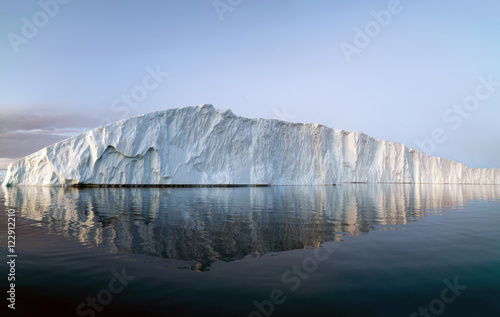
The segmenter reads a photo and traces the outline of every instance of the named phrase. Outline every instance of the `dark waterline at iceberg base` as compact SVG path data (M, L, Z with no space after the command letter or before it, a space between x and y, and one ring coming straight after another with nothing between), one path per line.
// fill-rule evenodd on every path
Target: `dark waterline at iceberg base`
M16 269L16 312L7 312L14 316L32 316L42 314L56 316L412 316L464 316L500 316L500 185L389 185L346 184L339 186L297 186L250 188L87 188L23 187L1 188L2 250L6 255L7 208L16 209L17 264ZM6 278L9 272L3 264L1 274Z

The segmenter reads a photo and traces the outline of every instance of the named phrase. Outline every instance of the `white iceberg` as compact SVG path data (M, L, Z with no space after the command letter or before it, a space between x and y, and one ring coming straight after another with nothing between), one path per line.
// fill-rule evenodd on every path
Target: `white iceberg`
M127 119L103 126L52 145L10 164L4 181L3 186L30 185L47 185L52 186L101 184L106 185L321 185L348 182L389 183L431 183L500 184L500 170L495 168L482 169L470 168L447 159L429 156L399 143L375 139L365 134L332 129L318 124L304 124L265 119L250 119L234 115L230 110L217 110L211 104L156 112Z

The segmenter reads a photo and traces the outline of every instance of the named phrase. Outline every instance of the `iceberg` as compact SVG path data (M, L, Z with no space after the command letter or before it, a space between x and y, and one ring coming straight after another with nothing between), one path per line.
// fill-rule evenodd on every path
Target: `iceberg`
M362 133L331 129L323 125L294 123L270 119L251 119L235 115L229 110L219 110L210 105L204 105L165 110L137 116L106 125L56 143L10 164L5 175L4 186L34 185L39 186L86 186L101 185L106 186L139 185L160 186L314 185L330 185L348 182L357 183L500 184L500 170L496 168L469 168L465 165L444 158L429 156L400 143L376 139Z

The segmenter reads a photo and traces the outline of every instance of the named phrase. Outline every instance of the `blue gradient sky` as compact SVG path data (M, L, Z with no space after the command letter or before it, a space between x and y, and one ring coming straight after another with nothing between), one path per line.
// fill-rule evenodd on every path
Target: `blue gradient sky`
M43 11L37 1L0 0L0 159L0 168L4 168L7 163L64 138L124 117L164 109L208 103L241 116L284 119L291 121L319 123L333 128L363 132L377 138L401 142L412 148L420 149L418 142L431 137L434 129L442 129L445 141L423 151L429 154L449 158L474 167L500 167L500 87L494 87L487 97L458 121L444 121L443 115L456 104L475 94L476 87L481 84L480 77L500 82L500 18L500 1L399 1L402 12L391 15L391 19L359 54L353 54L349 64L340 47L342 42L354 46L355 28L363 29L375 19L369 12L387 10L390 1L307 1L223 0L216 3L237 4L219 15L212 0L164 1L73 0L59 5L58 12L39 27L37 34L18 45L12 45L12 34L23 36L23 26ZM142 84L150 66L169 74L134 108L122 103L113 110L112 103Z

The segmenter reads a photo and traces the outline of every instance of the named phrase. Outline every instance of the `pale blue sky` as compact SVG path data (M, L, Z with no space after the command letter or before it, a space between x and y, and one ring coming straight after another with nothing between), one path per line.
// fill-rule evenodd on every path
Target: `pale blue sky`
M421 149L417 141L430 138L436 128L446 135L434 148L423 148L426 153L452 159L474 167L500 167L500 86L478 88L484 99L461 114L452 112L454 104L474 100L478 85L484 85L479 78L500 82L500 1L449 1L401 0L386 26L381 26L370 12L388 9L393 1L313 1L231 0L170 1L66 0L67 4L45 0L52 17L42 9L38 1L0 0L0 159L0 168L4 168L8 162L33 152L54 142L97 126L102 123L157 110L208 103L223 109L231 108L236 115L325 124L332 128L363 132L377 138L401 142L412 148ZM354 46L355 28L364 30L367 25L373 27L370 43L351 55L349 64L341 49L341 44ZM143 79L157 67L163 74L158 82L148 78L149 91L143 88ZM122 94L130 94L146 92L134 106L121 101ZM25 22L37 24L34 36Z

